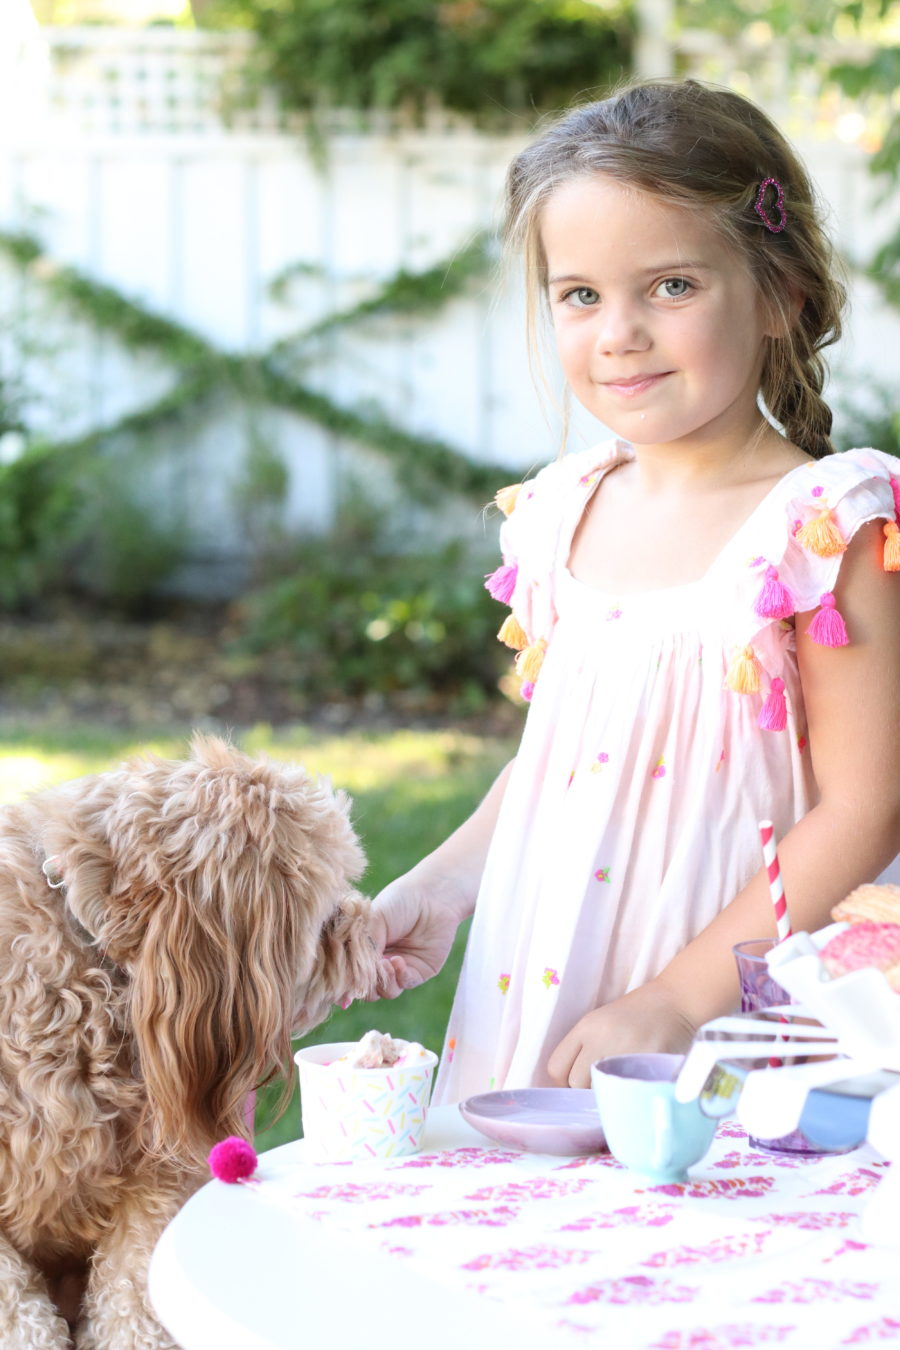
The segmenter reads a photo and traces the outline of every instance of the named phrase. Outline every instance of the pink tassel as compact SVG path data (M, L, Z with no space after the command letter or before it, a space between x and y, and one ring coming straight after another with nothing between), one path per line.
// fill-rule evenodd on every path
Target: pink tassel
M503 564L485 578L485 587L493 599L505 604L510 604L512 599L517 577L517 566L513 564Z
M777 568L771 565L766 568L765 579L761 590L754 604L755 611L760 617L776 620L788 618L794 614L796 606L789 590L779 579Z
M818 644L830 647L838 647L848 645L849 639L843 618L835 607L835 600L832 593L825 593L820 598L820 608L813 618L807 631L809 637Z
M775 731L783 731L787 724L787 709L784 691L784 681L775 676L771 681L769 694L763 705L758 718L758 725L763 729Z
M526 681L521 684L519 692L523 700L530 702L533 697L535 686L534 681Z
M893 497L896 517L900 517L900 479L894 476L890 476L890 481Z

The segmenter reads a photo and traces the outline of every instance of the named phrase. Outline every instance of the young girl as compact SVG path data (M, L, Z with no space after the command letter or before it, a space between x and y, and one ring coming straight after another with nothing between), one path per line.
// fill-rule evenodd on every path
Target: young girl
M776 931L757 832L760 819L773 820L793 929L813 931L829 921L830 907L858 884L879 878L900 850L900 579L900 462L869 448L833 455L820 350L839 336L842 299L806 172L768 117L738 94L687 81L643 83L567 114L513 161L508 177L507 235L524 253L528 285L548 305L567 387L617 439L561 458L517 489L501 492L503 566L487 580L492 593L512 606L500 637L518 652L523 695L532 700L519 752L471 818L437 850L378 896L374 907L391 995L437 973L462 918L475 914L442 1060L436 1100L450 1102L493 1087L588 1083L591 1062L615 1052L686 1049L700 1024L737 1006L738 990L732 944Z

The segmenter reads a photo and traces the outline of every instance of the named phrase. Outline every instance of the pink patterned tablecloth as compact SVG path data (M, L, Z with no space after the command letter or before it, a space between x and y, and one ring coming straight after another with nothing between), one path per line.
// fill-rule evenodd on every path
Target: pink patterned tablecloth
M251 1185L261 1198L347 1236L356 1260L367 1248L390 1254L398 1279L419 1273L508 1309L512 1344L517 1324L544 1331L552 1346L602 1345L605 1350L729 1350L733 1347L780 1346L787 1350L812 1350L900 1343L900 1247L869 1247L861 1239L859 1215L889 1165L867 1146L842 1156L799 1158L750 1150L743 1130L729 1121L720 1127L711 1151L684 1185L643 1182L606 1154L568 1160L470 1144L377 1163L281 1163L266 1154Z

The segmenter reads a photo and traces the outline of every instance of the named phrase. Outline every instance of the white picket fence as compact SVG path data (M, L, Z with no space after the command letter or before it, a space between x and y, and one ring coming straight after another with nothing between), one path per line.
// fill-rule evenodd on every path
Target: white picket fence
M329 129L324 164L318 165L300 126L288 124L271 96L241 111L232 104L247 39L174 30L59 30L34 33L0 89L0 229L37 232L51 258L77 267L233 352L258 351L371 295L401 268L416 272L448 257L496 222L504 169L526 134L485 135L440 112L416 131L384 123L362 129L346 116ZM531 385L518 284L498 272L431 315L368 319L319 342L302 378L345 407L378 407L399 426L443 439L476 458L506 465L514 477L556 451L557 418ZM161 503L187 504L201 572L228 586L221 559L241 557L245 523L239 508L248 436L276 444L290 471L283 521L290 529L327 526L347 473L363 475L369 492L394 500L384 461L291 414L218 404L193 423L188 444L163 444L147 483ZM0 357L35 393L28 415L32 425L57 437L107 425L158 397L174 378L163 362L150 360L40 304L40 280L28 283L4 263L0 267ZM786 103L777 64L768 91L804 151L832 212L837 240L853 257L865 258L887 233L896 204L877 204L863 149L835 133L857 130L852 107L818 105L810 89ZM856 319L834 362L840 388L895 381L900 322L863 283L855 285ZM694 34L690 63L701 73L721 76L707 46ZM477 511L443 514L447 528L482 530ZM290 270L293 277L282 299L274 299L270 283ZM572 435L594 439L600 430L583 416Z

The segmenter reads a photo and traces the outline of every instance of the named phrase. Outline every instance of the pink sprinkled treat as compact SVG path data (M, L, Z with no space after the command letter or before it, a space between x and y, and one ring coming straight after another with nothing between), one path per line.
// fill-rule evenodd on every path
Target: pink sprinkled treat
M900 992L900 924L866 920L851 924L847 929L831 938L820 953L821 959L829 974L835 977L866 967L882 970L894 992Z

